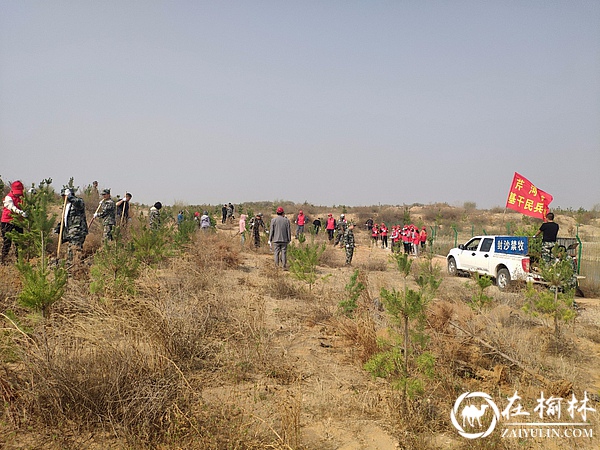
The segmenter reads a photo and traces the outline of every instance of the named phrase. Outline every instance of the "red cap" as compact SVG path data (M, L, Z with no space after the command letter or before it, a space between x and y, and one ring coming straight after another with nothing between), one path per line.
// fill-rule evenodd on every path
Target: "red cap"
M277 208L277 211L276 209L277 214L282 214L284 211L282 207L281 206Z
M14 194L18 195L22 195L24 190L22 182L17 180L11 184L11 189Z

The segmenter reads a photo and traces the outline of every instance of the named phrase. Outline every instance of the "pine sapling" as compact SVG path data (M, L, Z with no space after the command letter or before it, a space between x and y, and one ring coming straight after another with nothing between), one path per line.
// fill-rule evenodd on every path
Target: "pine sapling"
M56 266L52 269L49 268L45 256L45 252L42 252L42 256L39 262L35 266L20 258L17 264L17 268L21 276L23 287L22 291L18 294L18 300L21 305L28 308L41 313L44 318L50 317L50 307L58 300L62 297L67 283L68 275L66 270L61 266ZM43 233L40 238L43 240ZM41 246L43 249L43 243L42 241Z

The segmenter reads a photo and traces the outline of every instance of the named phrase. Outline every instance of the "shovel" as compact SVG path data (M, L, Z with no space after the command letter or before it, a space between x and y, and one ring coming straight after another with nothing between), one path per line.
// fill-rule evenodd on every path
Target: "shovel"
M104 201L103 199L99 204L89 224L88 225L88 229L90 228L94 221L96 215L100 209Z

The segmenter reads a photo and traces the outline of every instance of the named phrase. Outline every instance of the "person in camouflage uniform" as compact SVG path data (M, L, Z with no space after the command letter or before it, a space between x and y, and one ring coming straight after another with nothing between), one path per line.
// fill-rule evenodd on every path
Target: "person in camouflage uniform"
M75 255L82 255L83 247L88 231L84 200L75 196L70 189L64 189L60 191L64 200L65 196L67 201L63 218L64 224L61 238L62 242L68 243L67 260L71 263L73 262ZM61 222L59 222L54 231L57 235L60 233Z
M355 240L353 231L354 227L353 223L347 224L347 226L343 236L343 245L345 246L346 256L346 265L351 265L354 250L355 246Z
M339 243L342 247L343 245L343 239L347 229L347 222L344 214L340 214L340 219L337 224L337 234L335 238L334 245L336 247Z
M162 206L161 202L157 202L150 208L149 217L149 221L150 229L154 230L158 230L160 227L161 222L160 213L161 208L162 210Z
M103 219L103 225L104 229L103 234L103 241L112 241L113 237L112 235L114 226L116 225L116 207L114 202L111 197L110 189L104 189L102 192L102 198L101 207L99 212L94 214L94 217L98 217Z
M226 208L226 219L228 223L232 223L234 219L234 207L232 203L230 202L229 202Z
M119 223L119 225L125 227L128 223L130 219L130 202L132 197L131 193L127 192L124 197L115 203L116 209L117 207L116 213L116 217Z
M251 219L250 226L254 240L254 244L255 248L259 248L261 243L260 228L262 227L263 232L266 232L266 227L262 217L263 217L263 213L258 213L255 217Z

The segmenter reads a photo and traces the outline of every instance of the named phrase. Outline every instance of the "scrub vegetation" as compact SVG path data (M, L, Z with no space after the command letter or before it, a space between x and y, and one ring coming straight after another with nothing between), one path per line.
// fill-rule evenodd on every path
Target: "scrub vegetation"
M216 206L163 208L162 229L148 229L145 206L133 204L134 220L110 244L100 245L101 227L95 223L85 245L83 262L74 268L52 260L57 244L47 242L18 263L0 267L0 395L0 447L7 449L39 448L56 449L154 448L159 449L440 449L548 449L548 440L501 439L498 431L484 439L463 439L449 420L456 399L464 392L487 392L501 403L518 389L524 408L533 411L540 392L564 398L587 392L592 406L598 409L600 350L600 301L594 297L562 301L565 292L538 287L501 292L487 280L447 277L444 254L436 249L454 238L452 225L467 235L476 222L490 233L522 218L510 213L501 224L496 212L479 210L469 201L462 207L409 205L352 208L344 205L343 212L356 223L356 248L352 267L346 267L344 250L331 245L323 232L292 244L289 273L275 268L268 245L255 249L251 238L242 243L235 224L216 223L212 233L194 229L194 211L206 209L220 214ZM407 219L438 234L436 242L417 259L372 246L369 233L360 225L370 217L393 224ZM587 414L595 435L557 443L585 449L598 448L599 413ZM283 204L289 217L300 208L311 218L343 211L308 204L296 205ZM600 229L596 217L579 229L592 247ZM237 212L275 210L271 203L237 205ZM48 216L60 214L59 202L45 204ZM178 227L174 218L178 209L185 209L185 224ZM568 230L571 218L556 216L562 229ZM48 229L47 223L39 217L40 228Z

